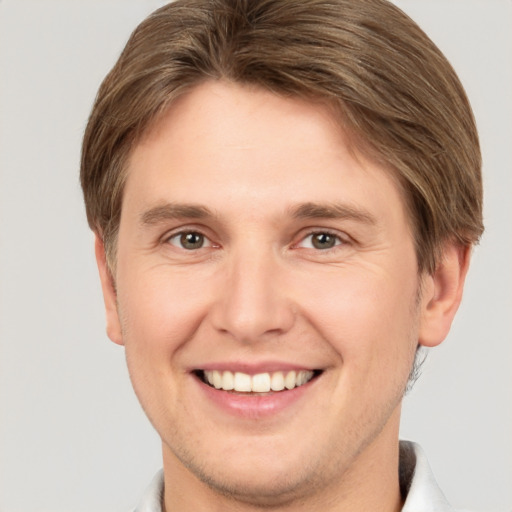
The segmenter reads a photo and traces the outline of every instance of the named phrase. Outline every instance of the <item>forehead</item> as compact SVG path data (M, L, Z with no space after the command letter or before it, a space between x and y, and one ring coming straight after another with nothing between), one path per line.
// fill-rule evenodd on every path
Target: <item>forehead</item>
M206 81L195 86L177 98L154 122L150 124L138 146L144 146L164 137L183 135L183 141L188 134L193 134L198 145L195 150L202 153L215 151L222 149L246 151L257 150L261 156L270 154L277 149L284 151L299 144L306 149L313 136L320 136L325 140L324 149L343 151L351 149L353 145L346 131L342 130L339 116L335 112L335 107L324 100L311 98L307 100L302 98L277 94L255 85L220 81ZM283 127L289 129L293 125L293 134L282 132ZM266 148L265 153L261 152L261 148Z
M243 198L244 210L260 212L279 205L283 211L296 203L349 203L372 200L376 206L384 207L389 203L402 205L401 195L392 173L364 157L350 141L333 109L324 103L280 96L260 88L220 82L206 82L196 87L181 97L156 121L133 151L130 158L124 201L137 200L139 209L148 205L169 202L206 204L210 209L227 210L236 198ZM384 189L392 194L382 195Z

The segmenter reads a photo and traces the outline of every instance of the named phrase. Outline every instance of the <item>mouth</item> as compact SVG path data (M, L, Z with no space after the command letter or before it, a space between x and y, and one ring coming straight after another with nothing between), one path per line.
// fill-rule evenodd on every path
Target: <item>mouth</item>
M310 382L321 374L323 370L302 370L280 371L260 373L252 375L241 372L237 372L214 370L194 370L194 375L211 388L238 394L268 394L289 391L305 385Z

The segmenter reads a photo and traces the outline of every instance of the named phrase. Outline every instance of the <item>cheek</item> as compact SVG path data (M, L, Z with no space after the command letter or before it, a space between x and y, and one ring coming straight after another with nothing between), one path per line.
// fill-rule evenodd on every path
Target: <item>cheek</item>
M187 343L193 336L201 322L207 308L204 302L204 294L192 283L169 277L169 273L160 271L141 274L132 271L129 279L119 280L125 284L118 291L118 302L128 369L133 388L146 414L155 425L167 410L177 410L180 400L178 383L184 369L180 366L182 348L186 349Z
M118 301L128 368L135 391L144 407L148 400L156 400L155 393L164 392L167 386L162 386L162 382L174 381L183 370L179 366L181 350L194 335L208 310L203 293L195 280L183 280L162 268L149 272L140 273L134 272L129 274L130 278L122 280L123 287L118 290ZM169 396L165 399L173 401Z
M192 334L204 316L206 309L206 295L201 287L204 276L196 275L185 275L174 269L169 269L162 265L151 269L130 272L129 277L119 281L125 285L119 291L119 304L121 311L121 319L127 338L127 342L144 344L148 350L151 346L156 349L175 349L175 343L188 337L187 333Z
M398 273L357 272L344 274L340 272L335 278L324 280L324 285L320 292L308 287L304 296L309 297L308 316L310 321L341 357L347 372L362 376L365 380L369 374L383 377L393 374L401 380L408 375L416 344L418 317L416 302L417 279L413 268L409 279L403 277Z

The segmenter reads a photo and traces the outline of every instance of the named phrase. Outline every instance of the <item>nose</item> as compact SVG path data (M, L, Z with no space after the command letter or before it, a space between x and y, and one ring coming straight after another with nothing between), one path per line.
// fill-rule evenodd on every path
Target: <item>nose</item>
M294 322L295 312L284 282L282 265L279 264L278 257L270 251L249 251L245 250L232 255L225 263L222 288L217 291L215 304L210 312L214 326L217 330L228 334L237 340L246 343L251 343L277 337L290 330Z

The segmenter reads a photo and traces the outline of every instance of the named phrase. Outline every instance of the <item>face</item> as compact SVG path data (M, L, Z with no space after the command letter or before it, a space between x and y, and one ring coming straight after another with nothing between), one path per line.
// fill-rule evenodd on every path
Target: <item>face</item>
M177 101L132 153L123 200L115 273L116 293L104 283L110 338L125 345L130 375L138 398L163 441L165 471L248 501L277 500L311 493L354 477L396 447L400 404L417 345L423 309L413 239L400 191L388 173L352 150L327 107L239 85L211 82L200 85Z

